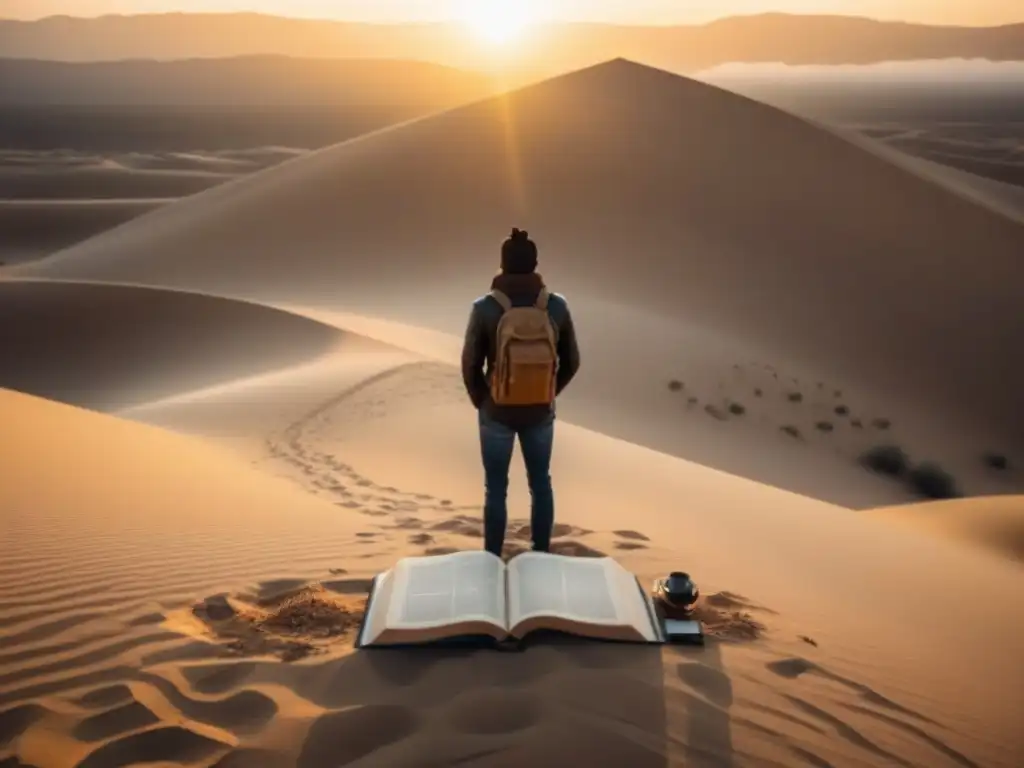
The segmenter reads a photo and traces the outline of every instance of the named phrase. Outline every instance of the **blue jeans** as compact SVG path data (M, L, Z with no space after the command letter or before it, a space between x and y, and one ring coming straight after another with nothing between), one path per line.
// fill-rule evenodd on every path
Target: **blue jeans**
M530 522L534 550L545 552L549 549L554 519L554 501L550 470L554 429L554 416L538 425L516 431L491 419L480 410L479 421L481 451L485 476L484 529L484 547L488 552L501 556L507 523L507 495L510 465L517 434L524 460L532 502Z

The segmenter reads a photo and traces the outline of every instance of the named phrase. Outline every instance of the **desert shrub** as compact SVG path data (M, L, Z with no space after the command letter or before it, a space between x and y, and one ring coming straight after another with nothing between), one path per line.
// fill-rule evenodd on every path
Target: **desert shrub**
M833 409L835 414L841 416L846 416L850 413L850 409L846 405L840 404Z
M836 398L840 398L844 395L843 394L842 390L838 389L837 388L834 392L834 397Z
M834 428L833 423L826 421L818 421L815 426L819 431L826 432L832 432Z
M791 425L785 425L780 427L780 431L794 438L799 439L801 436L801 432L797 426Z
M742 415L746 412L746 408L742 404L733 402L728 407L729 412L735 415Z
M859 429L863 428L863 421L859 418L854 418L850 420L850 425L855 428Z
M893 476L901 476L907 472L910 464L909 458L903 449L894 445L880 445L869 449L861 456L861 463L869 469L882 474Z
M800 392L791 392L787 394L787 399L791 402L798 403L803 401L803 394Z
M673 392L677 392L683 390L684 386L683 382L673 379L668 382L668 389Z
M1009 463L1008 458L1004 455L990 452L983 455L982 459L984 464L991 469L1001 470L1005 470L1009 468Z
M872 420L872 424L876 429L883 430L887 430L891 427L892 423L890 419L883 417L879 417Z
M955 480L952 475L933 462L924 462L911 469L908 478L911 487L920 495L930 499L948 499L955 498L960 496Z
M699 402L699 398L695 396L690 396L687 400L688 406L696 406Z
M763 390L760 388L755 388L753 392L754 396L759 398L763 396Z

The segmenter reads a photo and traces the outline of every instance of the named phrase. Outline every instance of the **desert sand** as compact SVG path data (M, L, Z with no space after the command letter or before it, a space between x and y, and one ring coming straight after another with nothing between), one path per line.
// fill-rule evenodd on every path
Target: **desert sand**
M10 265L40 259L186 196L299 155L306 150L283 147L256 147L241 151L145 152L108 152L0 149L0 232L0 261ZM12 123L25 116L4 112Z
M1019 300L1024 224L976 198L968 198L814 123L708 85L619 60L362 136L204 191L45 259L13 269L13 275L139 283L328 311L337 309L455 335L462 333L468 301L486 288L500 234L515 220L537 234L542 252L542 271L552 287L570 296L587 351L587 371L564 404L563 415L577 423L672 454L847 506L866 507L906 500L896 488L864 481L855 457L879 441L901 443L913 456L950 466L970 494L1005 493L1007 478L982 471L977 458L986 451L1021 452L1024 422L1017 405L1022 362L1010 353L1024 336ZM687 385L684 393L667 390L672 379Z
M1021 278L1020 223L813 124L702 85L619 62L364 137L227 183L159 209L48 260L0 272L0 394L0 526L0 764L63 768L149 763L200 766L877 766L1017 768L1024 753L1024 604L1018 420L1019 362L1002 352L1022 337L1012 298ZM369 578L401 557L480 547L481 478L474 419L455 364L469 300L485 290L508 221L522 221L540 240L544 273L570 298L581 334L583 368L560 404L554 463L558 525L554 550L580 556L611 555L646 583L672 569L688 569L700 583L709 642L703 649L645 648L564 642L537 644L520 653L352 650ZM857 451L882 439L904 441L912 456L951 456L969 497L947 505L911 504L905 488L857 467ZM508 553L526 545L528 502L521 465L513 463ZM1005 470L982 466L982 451L1007 453Z
M1020 521L1024 514L1024 499L1018 496L1004 495L970 500L955 500L873 509L865 513L872 516L912 526L923 532L947 537L958 541L971 542L989 551L1001 554L1012 560L1024 563L1024 537Z

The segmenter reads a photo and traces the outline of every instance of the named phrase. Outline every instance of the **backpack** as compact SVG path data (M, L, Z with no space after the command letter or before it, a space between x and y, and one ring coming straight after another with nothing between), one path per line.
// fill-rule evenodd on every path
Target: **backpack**
M557 363L557 334L548 312L548 291L542 288L534 306L513 307L510 298L496 289L491 294L504 310L497 327L495 365L490 384L492 401L497 405L516 406L551 404L554 400Z

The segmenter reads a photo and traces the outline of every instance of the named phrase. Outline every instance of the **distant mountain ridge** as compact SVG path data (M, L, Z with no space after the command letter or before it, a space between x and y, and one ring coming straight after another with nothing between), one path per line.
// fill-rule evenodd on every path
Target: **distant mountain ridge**
M859 17L771 13L761 15L728 17L704 25L648 27L579 23L535 27L516 49L537 73L580 66L620 56L679 71L691 71L729 62L780 62L792 64L851 64L898 60L957 58L1024 60L1024 23L992 27L955 27L879 21ZM511 55L486 47L457 25L432 23L386 25L279 17L254 13L220 14L171 13L87 18L56 16L33 21L0 20L0 50L2 57L76 61L91 61L146 58L158 60L274 54L311 58L390 58L413 59L460 67L483 68L498 66Z

